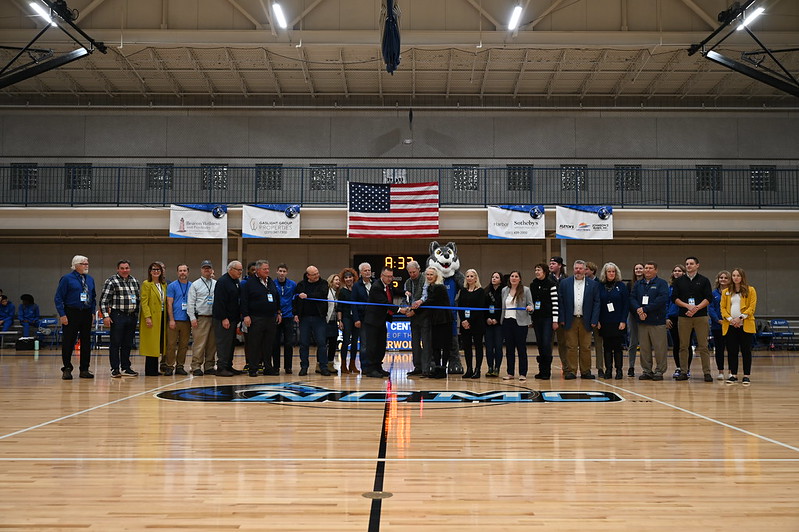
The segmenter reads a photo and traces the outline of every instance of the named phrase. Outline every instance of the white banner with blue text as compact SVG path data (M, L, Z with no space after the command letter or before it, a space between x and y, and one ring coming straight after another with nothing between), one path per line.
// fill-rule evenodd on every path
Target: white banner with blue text
M567 205L556 207L556 237L562 239L613 240L612 206L597 206Z
M492 239L545 239L545 211L543 205L501 205L488 207L488 237Z
M170 237L179 238L193 238L208 239L225 238L227 234L227 206L215 204L184 204L178 205L172 204L170 208Z
M244 205L242 209L242 236L246 238L300 238L300 206L291 204L257 204L255 205Z

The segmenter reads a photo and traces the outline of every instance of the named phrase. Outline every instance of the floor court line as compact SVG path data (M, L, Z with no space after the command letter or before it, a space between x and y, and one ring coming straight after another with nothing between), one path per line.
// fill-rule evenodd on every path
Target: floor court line
M467 458L328 458L310 457L276 458L264 457L260 458L242 457L69 457L0 457L0 462L41 462L45 463L56 462L140 462L144 463L149 462L183 462L187 463L210 462L288 463L293 462L303 463L312 462L359 462L367 464L377 462L459 463L627 463L799 463L799 458L629 458L592 458L588 457L576 458L485 458L481 457Z
M151 394L158 390L188 381L193 377L188 377L185 379L179 380L126 397L121 398L116 400L99 405L55 419L48 421L10 433L0 436L0 440L8 438L27 432L74 417L118 403L144 395Z

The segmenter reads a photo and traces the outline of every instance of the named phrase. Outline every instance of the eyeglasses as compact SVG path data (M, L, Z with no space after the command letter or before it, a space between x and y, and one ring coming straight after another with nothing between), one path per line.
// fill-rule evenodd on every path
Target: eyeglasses
M89 265L89 262L80 262L82 263L78 263L81 265Z
M232 268L232 270L239 271L239 272L243 271L243 268Z
M163 270L159 269L152 269L149 271L154 272L160 272Z

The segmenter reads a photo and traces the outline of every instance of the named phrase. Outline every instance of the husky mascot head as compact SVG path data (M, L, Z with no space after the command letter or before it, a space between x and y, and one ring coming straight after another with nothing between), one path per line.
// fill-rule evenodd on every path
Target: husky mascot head
M430 255L427 261L427 265L434 267L440 271L444 280L454 276L457 278L462 276L459 271L460 267L460 262L458 257L456 243L450 242L442 246L436 240L430 243Z

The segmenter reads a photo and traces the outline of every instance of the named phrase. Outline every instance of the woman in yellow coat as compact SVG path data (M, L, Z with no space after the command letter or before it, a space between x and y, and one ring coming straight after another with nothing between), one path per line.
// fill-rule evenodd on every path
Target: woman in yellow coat
M140 354L145 356L145 376L156 376L160 375L158 367L159 357L163 354L165 342L164 312L166 300L166 293L167 287L164 281L162 267L160 263L155 262L149 265L147 280L141 286L140 338L139 343Z
M748 285L745 271L741 268L734 268L731 273L731 283L722 293L720 305L723 320L721 324L728 356L730 375L727 380L727 384L733 384L737 383L738 361L738 353L740 349L743 360L744 372L742 384L746 386L750 385L750 379L752 360L752 340L756 331L755 314L757 299L755 288Z

